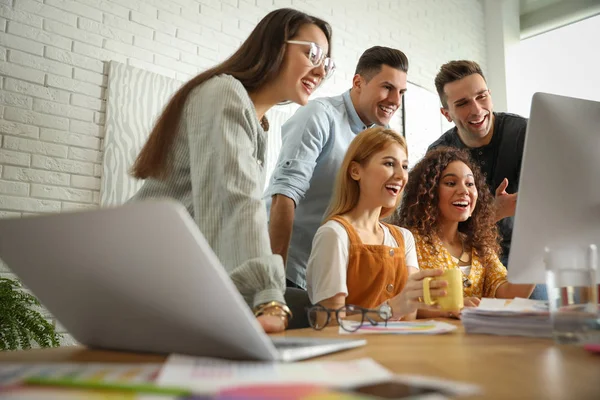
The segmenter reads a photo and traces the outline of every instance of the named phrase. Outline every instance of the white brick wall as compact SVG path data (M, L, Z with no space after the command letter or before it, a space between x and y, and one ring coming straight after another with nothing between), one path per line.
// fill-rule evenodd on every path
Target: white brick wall
M106 61L113 60L183 80L229 56L266 13L278 7L292 7L320 16L332 24L334 32L333 53L338 65L337 74L320 89L318 95L335 95L348 88L359 55L368 47L378 44L401 48L410 58L409 80L433 90L433 79L439 66L450 59L467 58L478 60L486 68L483 6L478 0L140 0L0 0L0 218L94 207L98 205L105 115ZM0 274L9 272L0 264Z

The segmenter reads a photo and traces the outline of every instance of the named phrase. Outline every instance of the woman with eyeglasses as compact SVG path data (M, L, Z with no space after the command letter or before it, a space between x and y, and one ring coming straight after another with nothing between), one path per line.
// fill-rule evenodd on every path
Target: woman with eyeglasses
M384 319L414 319L418 308L438 308L424 305L419 299L423 296L422 279L428 276L438 276L443 271L433 270L419 271L413 236L408 230L384 223L382 219L392 214L399 203L402 191L408 179L408 153L405 139L394 131L381 127L373 127L362 132L351 142L336 178L334 193L323 224L318 230L314 238L307 269L307 287L311 302L318 305L309 311L309 321L314 328L321 329L327 322L346 317L365 318L365 313L360 308L375 310L375 316ZM447 281L433 281L431 287L433 296L444 296Z
M313 92L334 70L334 62L330 59L331 29L327 22L293 9L278 9L265 16L238 50L222 63L198 75L182 86L167 104L133 166L133 176L146 181L132 201L168 196L184 204L236 286L254 312L266 332L276 332L285 329L291 314L284 300L285 283L284 266L281 257L272 253L268 233L266 209L261 198L265 179L264 163L269 125L265 113L276 104L289 101L305 105Z

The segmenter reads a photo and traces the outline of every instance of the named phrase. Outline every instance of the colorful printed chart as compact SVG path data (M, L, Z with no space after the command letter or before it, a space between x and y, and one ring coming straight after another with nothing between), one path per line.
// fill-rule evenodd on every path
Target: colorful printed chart
M0 370L0 398L5 399L92 399L127 400L139 398L139 393L153 393L161 396L160 398L173 399L181 395L188 394L189 390L157 387L154 382L163 364L109 364L51 363L42 364L3 364Z
M72 400L80 399L97 400L144 400L148 399L159 400L256 400L260 399L269 400L273 399L294 400L359 400L365 397L348 393L336 392L319 385L309 384L282 384L278 383L260 384L246 384L220 390L216 393L203 395L201 391L193 392L184 388L157 386L155 380L163 365L157 364L101 364L49 363L47 364L4 364L0 369L0 397L4 400ZM211 373L205 368L195 369L196 377L200 379ZM224 378L222 369L213 369L212 379Z
M365 397L348 393L337 392L329 390L320 386L310 385L277 385L272 384L268 385L244 386L236 388L223 390L213 399L217 400L310 400L354 400L367 399Z

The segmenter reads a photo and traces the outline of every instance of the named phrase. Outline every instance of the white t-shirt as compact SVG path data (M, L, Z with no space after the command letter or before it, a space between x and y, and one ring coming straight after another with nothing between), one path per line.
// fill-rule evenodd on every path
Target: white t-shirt
M468 266L459 266L460 269L464 275L468 277L470 273L471 267L471 265L466 265Z
M346 279L349 256L350 239L345 229L338 221L328 221L318 229L313 240L312 248L307 267L307 289L310 300L314 304L334 296L339 293L348 294ZM404 228L399 228L404 240L405 248L406 266L418 269L418 263L414 238L411 232ZM386 225L380 224L383 229L384 235L383 245L394 247L399 246Z

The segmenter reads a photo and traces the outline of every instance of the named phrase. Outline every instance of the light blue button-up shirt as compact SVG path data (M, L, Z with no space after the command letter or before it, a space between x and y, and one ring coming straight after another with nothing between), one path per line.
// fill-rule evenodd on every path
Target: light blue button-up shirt
M349 90L342 95L312 100L305 106L300 108L282 127L282 148L265 196L269 210L272 195L281 194L294 200L296 205L294 222L286 269L287 279L306 289L306 269L311 250L313 237L321 224L332 195L335 178L349 145L356 135L367 128L354 109Z

